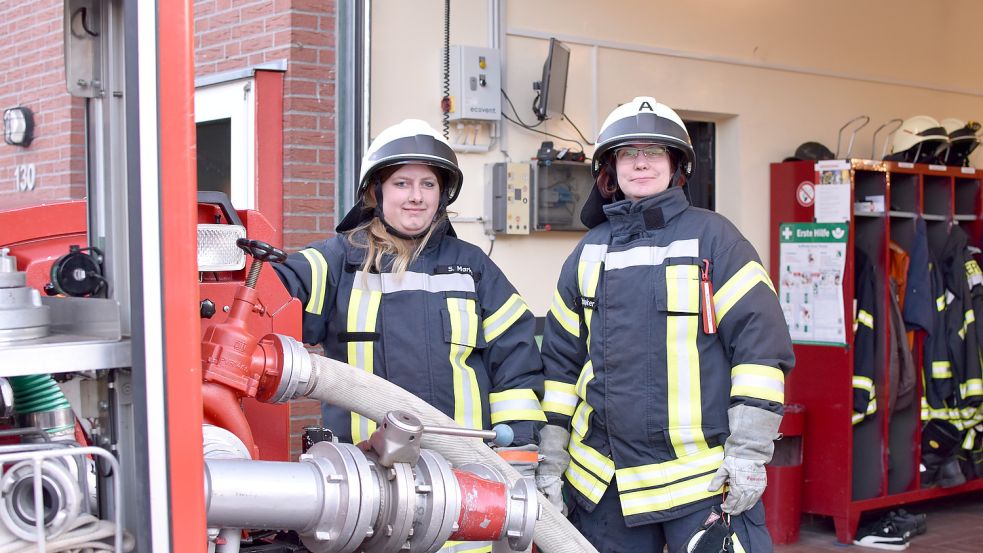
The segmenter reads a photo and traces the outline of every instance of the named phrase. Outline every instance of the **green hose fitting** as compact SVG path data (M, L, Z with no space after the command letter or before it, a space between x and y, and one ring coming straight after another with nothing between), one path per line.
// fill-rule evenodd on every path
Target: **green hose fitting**
M33 426L38 426L50 434L71 434L74 430L75 420L71 410L71 406L60 388L51 376L47 375L11 376L9 380L13 390L15 415L22 424Z

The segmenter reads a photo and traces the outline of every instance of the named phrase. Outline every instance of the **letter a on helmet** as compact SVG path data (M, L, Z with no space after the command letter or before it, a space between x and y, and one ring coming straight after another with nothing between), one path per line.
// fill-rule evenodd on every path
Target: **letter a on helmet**
M654 143L679 151L685 160L682 169L686 177L691 175L695 159L695 155L688 133L682 120L674 110L650 97L636 97L631 101L616 108L608 115L601 128L596 144L592 168L595 178L599 173L601 167L609 154L621 146L634 143Z

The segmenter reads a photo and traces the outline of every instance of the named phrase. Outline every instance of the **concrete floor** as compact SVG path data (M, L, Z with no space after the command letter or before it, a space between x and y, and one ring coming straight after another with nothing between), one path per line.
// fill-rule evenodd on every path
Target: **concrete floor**
M928 529L926 534L916 537L910 542L909 553L983 553L983 491L960 496L945 498L908 505L904 507L908 512L928 514ZM848 548L857 553L882 550L837 543L832 520L826 517L804 515L802 521L799 543L777 546L774 553L818 553L830 551L842 552ZM869 515L875 518L883 513Z

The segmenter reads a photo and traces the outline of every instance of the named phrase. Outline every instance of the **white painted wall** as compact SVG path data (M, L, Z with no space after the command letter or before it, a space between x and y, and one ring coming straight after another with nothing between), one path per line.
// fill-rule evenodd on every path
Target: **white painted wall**
M661 0L505 0L504 86L527 122L533 121L531 83L540 78L549 35L563 40L572 48L566 112L591 140L609 110L636 95L652 95L687 118L717 122L717 209L736 224L766 259L768 250L769 164L790 155L798 144L815 139L836 150L838 128L856 115L870 115L871 123L858 134L852 157L870 157L873 130L888 119L919 114L975 120L983 119L983 51L977 42L983 15L983 2L968 0L829 0L822 2L767 0L665 2ZM439 129L444 2L440 0L372 0L371 133L403 119L419 116ZM546 314L560 266L581 234L545 233L521 237L499 236L492 256L522 293L537 316ZM451 0L451 44L489 46L489 13L487 0ZM489 154L459 154L465 174L465 188L453 207L461 216L472 218L483 214L483 164L506 159L496 146ZM542 136L507 123L505 141L513 161L534 157ZM487 249L489 244L478 223L457 223L458 235ZM548 132L573 137L575 132L566 121L552 120L543 126Z

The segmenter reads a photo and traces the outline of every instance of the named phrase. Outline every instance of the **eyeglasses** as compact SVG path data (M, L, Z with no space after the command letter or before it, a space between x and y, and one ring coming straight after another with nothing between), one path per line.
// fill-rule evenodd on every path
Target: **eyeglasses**
M635 160L641 152L645 159L651 161L661 159L669 154L667 148L660 146L650 146L645 148L629 147L618 148L615 153L617 160Z

